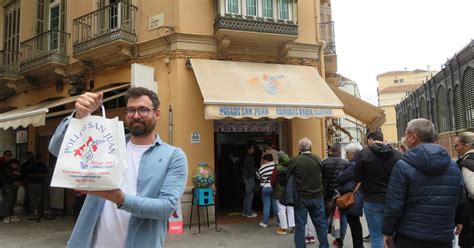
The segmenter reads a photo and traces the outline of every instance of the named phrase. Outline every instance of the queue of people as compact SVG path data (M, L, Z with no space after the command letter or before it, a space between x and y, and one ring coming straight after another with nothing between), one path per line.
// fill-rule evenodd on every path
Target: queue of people
M346 160L341 157L341 145L335 144L329 150L329 157L323 161L316 155L311 153L311 141L305 137L298 142L300 154L290 159L284 152L278 152L278 160L275 164L273 157L273 148L263 152L261 166L255 173L262 187L263 211L263 220L259 225L266 228L272 210L276 214L279 225L275 233L287 234L294 230L295 247L299 248L318 239L320 247L329 247L328 237L330 221L326 218L332 216L336 197L350 192L354 193L354 203L349 207L340 210L340 231L333 243L334 247L343 247L347 226L351 229L352 247L364 247L361 219L365 215L369 231L370 243L372 248L407 247L453 247L454 236L459 234L459 247L474 247L474 133L469 132L461 133L456 137L453 147L459 158L456 162L452 161L448 151L437 143L438 139L432 122L425 119L414 119L408 123L404 139L404 148L401 152L384 142L383 134L379 131L371 132L368 136L368 145L364 148L358 142L353 142L344 147ZM298 203L293 206L284 206L278 200L284 197L285 181L280 179L282 174L287 181L291 175L295 177ZM243 216L257 217L256 212L246 209ZM246 198L244 206L251 206L252 199ZM253 144L249 149L249 154L256 148Z
M22 163L17 159L13 158L13 153L9 150L5 150L2 157L0 157L0 184L2 187L2 201L1 214L4 223L19 222L21 219L14 214L14 207L18 197L18 192L21 186L24 191L23 199L19 199L23 202L23 212L26 214L38 214L44 210L43 194L44 180L49 174L47 167L41 160L41 154L34 155L32 151L25 154L26 161Z

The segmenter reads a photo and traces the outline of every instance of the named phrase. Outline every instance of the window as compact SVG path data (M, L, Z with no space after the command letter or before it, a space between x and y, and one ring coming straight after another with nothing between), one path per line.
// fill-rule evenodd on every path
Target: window
M6 65L12 64L18 60L18 56L16 52L19 50L19 44L20 10L20 5L18 1L16 1L5 7L4 12L4 21L5 25L4 34L4 49L6 51L3 63Z
M279 18L281 20L289 20L289 7L288 0L278 0L278 4Z
M247 1L247 6L246 11L247 9L247 15L250 16L257 16L257 0L247 0L246 3Z
M399 83L404 83L404 79L399 79Z
M263 17L266 18L273 18L273 7L272 0L263 0L263 4L262 8L263 12Z
M239 0L227 0L226 3L226 13L235 14L239 14Z
M396 79L395 78L394 83L398 83L399 81L400 80Z

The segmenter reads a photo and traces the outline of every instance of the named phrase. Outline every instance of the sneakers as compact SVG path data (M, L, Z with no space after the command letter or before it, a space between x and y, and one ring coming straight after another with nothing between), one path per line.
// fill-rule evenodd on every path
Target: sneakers
M247 215L243 214L244 217L250 218L254 218L258 216L256 213L252 213L251 215Z
M316 241L315 242L315 237L311 236L309 236L305 238L305 242L306 244L311 243L315 243Z
M364 242L370 242L370 234L365 237L363 239Z
M11 216L10 219L11 222L17 222L21 220L19 217L15 216Z
M7 224L10 223L11 223L11 221L10 217L4 217L3 222Z
M259 222L259 226L264 227L262 228L266 228L268 225L263 223L262 221L260 224Z
M287 230L288 229L284 229L280 227L278 228L277 228L276 232L277 234L286 235L288 233Z

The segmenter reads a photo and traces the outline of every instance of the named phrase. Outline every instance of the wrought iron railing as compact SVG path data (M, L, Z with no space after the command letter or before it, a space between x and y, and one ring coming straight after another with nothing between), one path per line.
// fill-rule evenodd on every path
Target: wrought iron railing
M45 63L52 62L57 62L67 64L69 59L67 52L67 46L70 35L68 33L56 30L51 30L34 37L21 43L20 46L21 59L20 62L20 70L25 70Z
M320 23L320 31L321 39L326 42L325 55L329 55L336 54L335 38L334 25L334 21L329 21L331 22L324 22Z
M19 64L20 54L18 51L5 50L1 50L0 53L0 71L12 73L18 73L18 69Z
M232 15L228 14L224 16L219 16L215 19L214 28L216 32L220 29L226 29L235 30L256 32L269 33L289 35L296 36L298 35L298 25L290 21L275 20L266 18L256 17L245 17L238 15Z
M95 11L75 19L73 22L73 39L74 53L78 53L89 49L115 40L122 39L131 42L136 42L135 18L136 20L137 7L123 1L119 1L119 2L106 6Z

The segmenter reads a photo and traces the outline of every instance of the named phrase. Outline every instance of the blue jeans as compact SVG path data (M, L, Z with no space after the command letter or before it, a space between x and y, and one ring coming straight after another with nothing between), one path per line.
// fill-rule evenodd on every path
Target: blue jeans
M248 216L253 214L252 205L254 193L253 189L255 184L255 179L256 178L252 177L248 179L245 179L244 177L245 191L245 195L243 205L243 214Z
M381 203L367 202L365 201L363 206L364 212L368 226L370 236L371 246L373 248L384 248L383 240L382 227L384 211L384 205L386 204Z
M307 221L308 212L313 223L315 227L320 247L323 248L329 248L328 239L327 240L328 229L325 214L325 206L324 201L322 196L317 198L311 199L299 199L299 205L294 207L295 219L295 224L296 224L294 240L296 248L306 248L305 239L305 228Z
M277 208L275 203L272 198L272 192L273 192L271 187L263 187L262 190L263 211L263 221L261 221L265 224L268 224L269 219L271 211L273 211L273 213L277 213Z

